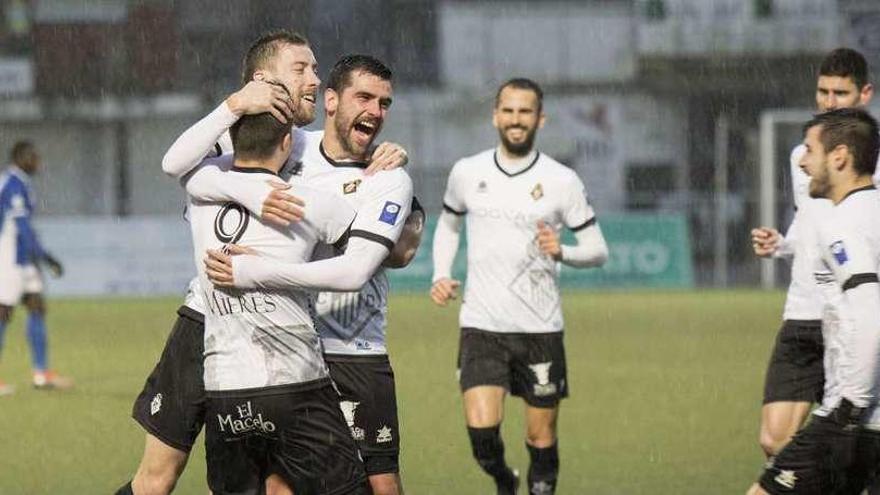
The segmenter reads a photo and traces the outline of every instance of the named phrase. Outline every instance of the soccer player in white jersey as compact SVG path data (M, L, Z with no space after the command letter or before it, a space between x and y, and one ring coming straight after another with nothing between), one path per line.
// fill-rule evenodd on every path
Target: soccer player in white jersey
M31 187L31 176L38 172L41 162L40 156L32 142L25 141L16 142L11 151L12 164L0 174L0 351L3 344L5 330L15 306L21 303L28 309L26 325L28 339L31 349L34 387L39 389L66 388L72 385L71 379L59 375L48 368L48 349L42 277L39 266L46 266L56 277L63 273L62 265L43 248L34 230L31 219L34 211L34 199ZM7 395L13 392L13 386L0 381L0 395Z
M766 373L759 440L761 446L768 458L776 455L802 425L813 404L821 401L824 377L822 366L823 344L821 325L821 295L812 274L813 259L806 254L804 246L810 243L802 228L807 216L831 207L825 199L811 199L808 192L810 177L798 166L806 148L800 143L791 153L791 173L795 215L783 239L775 229L764 227L752 230L753 246L757 255L792 258L791 278L783 314L783 324L779 331ZM864 57L856 51L848 48L840 48L830 52L819 67L815 98L818 111L823 112L839 108L864 107L868 105L873 94L873 87L868 81L868 68Z
M318 327L331 375L342 396L340 405L363 455L373 494L396 494L402 491L399 473L399 432L394 381L385 341L388 282L380 266L399 243L413 201L411 180L401 168L367 177L364 172L368 150L381 129L391 103L391 71L377 59L364 55L350 55L341 58L331 71L325 96L326 119L323 132L298 132L296 138L305 144L297 158L296 177L313 187L340 195L358 212L351 227L349 243L343 255L326 246L311 264L288 265L262 256L230 256L215 252L211 254L209 275L215 283L244 288L276 288L291 287L326 291L318 294L315 306ZM215 167L202 167L187 179L187 191L197 197L241 200L259 211L261 194L247 196L246 191L232 187L230 178ZM404 258L412 258L417 241Z
M460 315L459 380L464 399L466 421L474 455L481 468L494 478L499 494L515 493L519 484L518 474L506 465L500 427L506 393L522 397L526 403L526 445L531 459L528 475L528 492L534 494L554 494L559 466L556 424L560 400L569 394L563 340L563 324L558 283L559 262L579 268L603 265L609 253L580 177L572 170L534 149L535 135L546 119L542 109L542 89L529 79L511 79L498 89L492 121L500 135L500 145L457 162L450 173L444 199L444 210L436 229L433 248L434 270L431 298L440 306L455 297L459 282L451 278L451 270L458 246L462 220L467 220L467 284ZM558 230L564 226L575 232L576 245L560 245Z
M813 242L811 247L815 252L814 274L823 296L822 328L825 345L824 363L825 385L821 406L814 411L812 420L777 454L749 494L861 494L880 467L880 409L878 403L880 388L880 286L877 281L880 264L880 197L872 181L880 148L877 122L863 109L843 108L818 115L805 126L805 151L799 164L810 175L809 193L811 197L829 199L832 207L810 217L804 231Z
M146 431L144 453L133 480L120 488L118 494L166 494L172 491L187 462L190 450L204 423L204 387L202 379L203 317L206 310L198 291L199 285L194 278L158 362L146 382L133 407L132 415ZM218 109L199 123L209 125L207 143L187 147L182 136L168 152L162 166L169 174L179 177L209 154L219 154L232 148L227 129L242 115L269 112L282 120L291 121L298 126L310 124L315 118L314 100L320 81L316 75L317 63L306 39L299 34L285 31L274 31L262 35L251 45L243 61L243 88L230 96ZM261 217L275 220L280 225L302 218L301 201L281 190L273 190ZM399 166L406 158L405 152L397 145L383 143L372 153L370 167L376 169ZM222 121L219 131L213 132L212 118ZM199 143L200 133L188 133L189 139ZM266 81L279 82L280 86Z

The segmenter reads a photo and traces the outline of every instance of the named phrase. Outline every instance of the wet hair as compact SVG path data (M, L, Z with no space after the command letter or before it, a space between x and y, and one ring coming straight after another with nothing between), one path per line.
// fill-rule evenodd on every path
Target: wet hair
M27 153L34 151L35 148L33 142L26 140L21 140L16 142L15 142L10 151L10 158L13 163L20 163Z
M287 134L291 132L292 123L283 123L276 119L271 113L266 112L254 115L245 115L240 118L230 127L230 133L236 158L260 160L269 158ZM273 82L282 88L282 85Z
M327 83L327 89L331 89L338 93L342 93L344 89L351 85L352 81L351 74L355 72L363 72L377 77L385 81L391 81L393 77L391 69L378 59L370 55L358 54L349 54L340 58L333 67L329 75Z
M531 79L525 78L512 78L501 85L496 92L495 103L495 107L497 108L500 102L501 93L504 89L509 87L511 88L532 91L536 96L538 104L538 111L541 112L543 105L543 91L539 85Z
M308 40L302 35L298 33L286 30L274 30L264 34L254 41L249 48L242 62L242 85L246 84L252 80L255 72L259 70L267 68L277 53L279 49L285 45L304 46L309 46Z
M804 135L811 128L820 126L820 141L826 153L841 145L846 146L853 158L854 168L859 175L871 175L875 172L880 146L880 136L877 122L867 111L857 108L842 108L816 115L804 127Z
M869 81L868 66L866 60L862 54L854 49L842 47L831 51L822 61L819 71L819 76L834 76L846 78L851 78L855 85L860 91Z

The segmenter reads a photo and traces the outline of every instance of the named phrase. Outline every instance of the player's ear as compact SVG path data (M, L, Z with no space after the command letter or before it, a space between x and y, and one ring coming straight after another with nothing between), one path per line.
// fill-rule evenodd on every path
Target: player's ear
M287 153L290 149L292 144L292 140L291 133L287 133L282 140L281 145L281 150L285 153Z
M861 90L860 95L860 105L867 106L870 102L873 96L874 90L872 83L866 83Z
M329 88L324 91L324 101L325 109L328 115L334 115L338 107L338 95L336 91Z
M498 117L498 110L496 106L493 110L492 119L492 124L496 129L499 128Z
M545 124L546 120L546 114L541 109L538 122L538 129L542 129Z
M265 72L262 70L258 70L256 71L255 71L252 77L252 80L257 81L265 81L267 78Z

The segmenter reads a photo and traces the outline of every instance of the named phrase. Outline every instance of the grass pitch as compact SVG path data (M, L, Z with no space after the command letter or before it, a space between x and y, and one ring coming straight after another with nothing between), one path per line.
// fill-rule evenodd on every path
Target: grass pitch
M570 389L571 397L563 402L559 427L561 464L560 494L740 494L758 476L763 459L756 441L764 370L781 316L782 294L753 291L702 291L688 292L567 293L564 298ZM0 494L109 494L132 476L143 449L143 432L129 416L131 405L164 345L179 301L172 299L128 300L50 300L49 324L51 366L77 379L76 389L65 392L40 392L29 389L29 357L20 310L8 328L0 376L18 386L17 394L0 399ZM402 471L407 494L494 494L492 484L471 458L454 371L457 348L457 307L435 308L424 294L393 296L390 307L390 353L396 373L402 432ZM524 473L529 465L523 441L522 401L508 398L504 431L509 463ZM207 494L203 446L200 439L176 493Z

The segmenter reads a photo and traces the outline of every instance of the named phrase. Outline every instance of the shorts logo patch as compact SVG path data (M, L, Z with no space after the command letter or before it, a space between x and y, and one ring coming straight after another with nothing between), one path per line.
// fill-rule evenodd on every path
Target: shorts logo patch
M162 403L162 393L157 393L151 401L150 408L151 415L155 415L160 411Z
M376 443L386 443L391 441L392 439L391 429L386 425L381 428L377 430Z
M836 241L830 245L830 249L835 259L839 265L845 264L848 260L848 256L844 246L843 241Z
M529 495L551 495L553 492L553 486L545 481L539 481L532 484L529 491Z
M255 415L251 400L236 406L236 414L217 415L219 426L221 432L229 432L235 435L239 435L257 431L264 433L271 433L275 431L276 427L273 422L265 420L260 411Z
M774 481L786 488L790 489L794 489L797 479L794 470L781 470L779 474L774 478Z
M393 226L396 222L401 209L401 206L391 201L387 201L379 218L379 221L386 223Z
M539 363L529 365L529 367L535 375L537 383L534 385L533 390L536 397L554 395L557 391L557 387L556 384L550 383L550 369L552 365L552 361L549 362Z
M365 431L355 425L355 412L360 403L361 402L347 401L340 401L340 408L342 411L347 424L350 428L353 439L357 441L362 441L365 437Z

